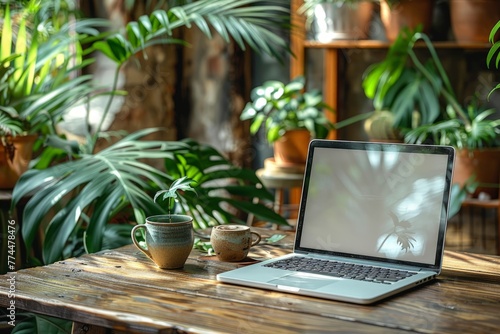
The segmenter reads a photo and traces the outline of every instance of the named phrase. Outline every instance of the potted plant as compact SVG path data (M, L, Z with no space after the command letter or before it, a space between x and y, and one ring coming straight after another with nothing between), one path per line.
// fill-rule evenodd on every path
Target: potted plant
M380 0L380 12L381 20L385 29L387 39L392 43L397 37L402 28L406 27L410 29L415 29L418 25L422 25L424 32L428 33L431 26L432 18L432 13L434 4L434 0L420 0L416 1L412 0Z
M264 82L261 86L255 87L251 93L251 101L247 103L240 116L240 120L251 120L250 132L255 135L261 128L264 132L268 143L274 145L274 157L278 165L297 164L305 164L308 144L311 138L325 138L333 127L325 114L325 110L333 111L323 100L321 92L317 90L305 91L305 78L301 76L295 78L286 84L282 82L273 80Z
M198 182L199 200L186 197L181 203L181 210L191 210L195 227L202 228L215 224L240 221L234 208L257 213L261 218L280 224L287 224L285 219L261 203L254 203L253 198L274 198L267 190L261 187L255 172L237 168L214 149L193 142L144 140L143 137L162 129L145 129L126 136L117 142L100 151L96 151L96 143L103 134L100 125L96 132L87 134L85 143L78 145L62 140L60 145L38 159L35 166L22 175L13 191L12 208L24 198L30 195L24 210L22 232L23 240L30 253L37 233L45 225L42 245L42 255L38 254L38 261L47 264L71 256L130 243L131 220L140 224L145 222L145 214L163 213L165 209L150 200L151 194L160 189L166 189L177 177L173 173L183 173ZM180 43L171 37L174 29L185 26L196 25L209 37L213 33L207 22L216 22L212 27L228 41L232 37L242 48L246 45L276 57L281 49L286 49L285 41L270 31L272 27L280 26L286 18L286 9L278 5L263 5L256 1L254 6L242 7L254 2L245 0L202 0L163 10L159 9L148 15L127 24L124 35L118 33L97 41L92 46L117 64L116 74L129 59L149 46L161 43ZM152 159L164 161L168 167L164 169L155 168L144 162ZM117 80L116 75L111 94L115 91ZM101 119L105 119L110 101ZM63 159L53 160L64 152ZM121 224L108 224L112 221L125 222ZM260 20L264 13L269 20Z
M436 67L444 85L439 89L440 95L444 100L446 105L442 110L437 120L432 124L422 125L411 130L405 135L405 141L409 143L421 143L426 141L437 144L454 146L458 150L455 164L454 177L454 182L466 187L468 182L474 181L477 185L474 189L472 196L476 197L482 193L491 198L498 198L498 177L500 169L500 152L498 148L500 144L498 137L500 133L500 120L493 116L497 112L493 109L488 109L484 107L475 100L465 105L459 103L444 69L429 39L424 35L415 34L415 41L420 39L424 40L431 55L432 61ZM414 56L414 61L423 74L429 77L429 72Z
M299 9L299 14L305 14L307 18L306 21L306 26L317 41L325 43L341 39L367 39L373 10L373 0L304 0L303 4Z
M387 72L379 73L381 80L376 86L377 92L383 97L382 91L388 93L399 80L408 61L411 60L411 66L423 80L419 87L427 87L429 94L427 99L436 95L444 105L438 104L431 108L427 122L421 121L415 126L404 129L404 141L412 144L426 143L456 146L458 151L455 165L454 182L464 185L471 175L462 175L462 171L469 170L466 165L471 163L466 160L471 158L475 160L474 164L484 166L476 160L491 151L492 155L487 158L487 164L499 166L500 151L496 148L498 144L498 133L500 133L500 120L491 117L495 111L490 109L485 109L473 102L463 106L458 100L445 70L432 43L427 35L418 31L411 32L405 31L403 37L397 40L398 46L393 53L389 54L391 66L383 67ZM475 193L487 192L492 196L498 195L498 189L488 189L482 186L492 183L498 184L498 170L488 174L494 179L483 179L479 176L480 168L471 172L476 175L479 186ZM429 52L430 59L425 64L420 61L419 57L415 52L414 47L416 42L421 42ZM420 119L424 119L423 113ZM424 96L422 92L419 96ZM410 107L407 112L411 111Z
M154 197L154 203L160 198L167 208L167 214L150 216L146 218L146 223L134 226L131 232L131 237L133 242L139 250L145 254L162 269L175 269L183 267L194 245L193 220L192 216L179 214L175 212L175 205L179 191L187 191L196 192L192 185L194 181L188 177L183 177L172 182L168 189L159 190ZM141 232L142 241L139 240L137 232Z
M89 40L89 37L98 35L96 28L103 25L104 21L93 19L80 19L74 24L69 19L74 13L64 0L58 6L48 1L31 1L27 3L12 1L0 6L2 32L0 38L0 110L0 188L12 188L21 174L27 169L32 155L32 147L38 137L42 143L48 136L57 136L57 126L67 109L83 100L93 89L90 83L90 76L75 76L79 71L90 63L82 59L81 45Z
M375 112L365 122L365 129L370 138L377 140L402 140L407 131L420 125L433 124L439 116L440 112L439 98L440 94L440 88L443 84L441 76L431 61L424 64L418 63L416 67L413 59L417 59L413 47L415 34L420 34L421 26L414 30L404 28L389 48L386 56L383 60L368 67L363 74L362 85L366 96L372 100ZM420 65L426 68L425 74L418 69Z

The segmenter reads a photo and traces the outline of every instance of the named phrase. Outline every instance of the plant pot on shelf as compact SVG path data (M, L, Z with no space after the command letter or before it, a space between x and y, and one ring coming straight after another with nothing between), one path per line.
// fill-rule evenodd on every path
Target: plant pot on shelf
M373 10L373 3L370 1L366 1L351 3L347 3L342 0L337 2L328 2L315 5L310 11L310 17L312 21L310 27L314 39L320 42L326 43L335 40L355 40L368 38L369 29Z
M284 135L273 144L274 150L274 157L276 165L283 166L304 165L307 158L308 146L311 139L310 131L300 129L298 130L292 130L286 131Z
M473 177L475 182L479 182L479 185L472 196L476 199L481 192L487 194L490 198L495 199L499 197L500 171L500 148L493 148L491 149L471 150L459 150L456 154L455 165L453 179L453 183L457 183L463 186L465 183Z
M493 27L500 19L500 1L496 0L450 0L450 16L452 29L456 42L473 42L488 43L488 39L490 32Z
M414 30L421 23L424 33L429 33L432 22L433 9L434 5L434 0L401 0L389 7L387 0L380 0L380 12L381 20L386 31L386 37L391 42L395 41L402 28L407 27Z
M37 138L37 135L25 135L27 136L2 137L0 141L0 189L13 189L19 178L27 169L32 157L33 146Z

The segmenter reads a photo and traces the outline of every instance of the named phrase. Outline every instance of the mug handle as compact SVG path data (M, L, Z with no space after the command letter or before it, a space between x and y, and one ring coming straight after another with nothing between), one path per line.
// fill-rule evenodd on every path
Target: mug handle
M258 244L261 240L261 235L256 232L251 231L251 234L257 238L252 242L251 246L254 246ZM252 238L253 240L253 237Z
M146 226L142 224L141 224L133 227L133 228L131 231L131 237L134 244L138 249L146 255L152 260L153 260L152 256L149 251L148 249L141 247L135 236L136 231L142 228L146 229Z

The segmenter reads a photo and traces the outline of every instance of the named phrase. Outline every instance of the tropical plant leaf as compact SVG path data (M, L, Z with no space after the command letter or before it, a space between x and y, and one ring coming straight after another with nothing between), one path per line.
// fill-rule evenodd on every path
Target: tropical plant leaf
M495 58L494 65L497 68L499 68L500 60L500 53L497 52L500 48L500 41L495 41L495 37L498 32L500 29L500 22L499 20L491 30L489 36L489 41L492 45L489 50L487 55L486 62L486 63L489 69L493 60Z
M103 135L101 128L113 99L109 99L105 112L95 132L87 137L87 142L76 149L75 145L58 141L58 147L41 156L38 166L48 167L42 170L32 168L21 177L13 192L12 208L24 198L29 198L23 217L22 233L27 249L31 250L36 234L45 225L42 258L46 264L78 252L77 248L81 243L87 252L93 252L103 248L110 221L127 213L133 216L128 219L143 224L146 215L165 213L165 209L151 200L155 191L166 189L179 177L188 176L203 185L201 195L197 196L188 191L179 194L180 207L190 211L200 226L229 222L242 222L233 210L241 210L254 213L275 223L286 224L286 220L257 200L271 196L253 173L239 170L218 152L195 143L141 140L147 135L159 129L146 129L129 135L99 152L95 152L96 141ZM131 56L149 46L157 44L185 43L171 38L172 32L179 27L196 25L208 35L207 24L228 40L232 37L242 48L246 44L259 51L279 56L282 49L288 50L287 43L269 29L287 23L287 2L279 0L273 5L262 5L256 0L226 0L220 1L202 0L164 10L159 10L128 24L125 36L116 33L103 41L86 19L80 26L82 38L88 34L93 43L91 48L84 51L82 46L84 39L78 39L74 54L63 53L64 60L74 55L81 56L93 50L100 50L118 65L116 73ZM54 76L48 76L52 71L55 57L61 57L44 44L39 44L36 69L43 78L47 89L33 85L33 94L15 102L17 107L29 108L25 115L42 122L54 116L56 124L60 108L66 108L92 92L85 77L67 83L60 71L67 75L91 63L79 60L73 68L66 65ZM167 172L155 168L144 162L156 159L165 160ZM53 47L64 44L66 40L63 33L51 39ZM36 105L57 109L50 115L39 111ZM64 152L68 160L52 165L50 159L60 157ZM110 95L116 95L117 76L116 75ZM66 87L68 99L59 98L57 93L64 93ZM7 76L6 72L0 72L0 85ZM225 169L226 173L220 173L220 169Z
M289 50L287 42L269 29L273 26L277 27L286 25L288 11L285 1L277 0L275 5L261 6L258 0L225 0L215 2L211 0L201 0L179 6L174 6L167 10L158 9L148 16L141 16L137 22L130 22L126 28L128 39L124 38L121 34L117 34L105 40L94 43L94 48L99 50L119 65L121 65L129 59L131 55L151 45L157 43L156 39L168 37L162 40L162 44L174 41L171 37L174 30L183 26L190 28L193 23L207 36L211 38L211 31L208 24L217 31L226 42L230 41L231 36L241 49L245 49L245 43L257 52L267 53L279 59L284 59L279 50Z
M13 205L28 195L32 196L26 205L22 233L27 249L31 248L38 230L44 220L47 224L43 249L43 263L51 263L62 258L65 246L76 235L80 228L85 227L84 242L87 252L94 252L103 248L107 224L122 211L130 209L137 223L143 223L146 215L166 213L161 207L153 202L151 194L160 189L168 189L175 179L191 174L197 183L196 193L184 192L178 194L181 209L192 214L198 227L227 223L245 223L234 211L252 213L260 219L279 224L287 224L286 220L262 203L254 203L254 199L273 199L272 195L263 187L253 171L236 168L215 149L190 140L174 142L154 141L143 141L139 139L151 133L155 129L148 129L131 134L109 147L93 155L83 155L78 159L55 165L43 170L32 169L23 174L13 192ZM167 173L162 172L144 163L142 159L164 159ZM174 187L186 190L186 179L182 179ZM37 191L33 193L33 185L37 185Z
M16 324L11 333L14 334L65 334L71 333L73 322L68 320L62 319L41 315L36 315L32 314L34 315L29 316Z
M108 224L105 228L102 249L114 249L131 243L131 239L130 237L132 229L134 225L130 224L131 223L127 221L120 224Z
M242 210L242 212L251 213L263 220L284 225L288 224L284 218L260 201L272 201L274 196L264 188L253 170L237 168L219 152L210 146L202 145L191 139L182 140L189 148L179 148L171 158L165 158L165 167L168 173L176 178L188 176L197 182L196 193L183 193L180 198L181 209L186 213L192 213L196 227L204 228L214 224L235 223L245 223L234 211Z
M287 236L283 234L273 234L272 236L265 239L266 242L271 243L275 243L281 240Z
M167 210L170 215L175 205L175 201L178 197L178 191L193 191L196 195L196 191L193 187L196 182L192 179L185 176L182 177L177 179L167 188L169 189L164 189L157 191L153 199L154 202L157 202L157 199L161 196L162 200L167 202Z
M2 30L2 35L0 39L0 60L4 60L11 55L12 43L12 30L11 28L12 26L10 8L9 4L7 4L4 11L3 25Z
M62 120L63 115L69 107L79 102L96 89L92 86L88 77L77 78L74 74L93 61L82 61L81 43L87 43L89 39L105 35L99 33L98 28L108 24L106 20L92 19L86 19L73 21L62 24L58 21L63 17L70 17L71 11L66 10L65 14L56 19L60 9L51 2L41 2L31 1L27 8L12 11L6 6L5 15L11 14L8 18L4 16L4 22L11 22L14 16L16 24L7 26L3 25L0 40L2 47L0 55L0 60L3 66L0 75L0 106L17 110L17 115L9 114L14 119L18 119L23 126L22 132L42 134L55 133L55 125ZM0 128L1 133L8 131L13 134L19 134L11 129Z
M23 219L23 227L22 232L26 245L30 250L36 234L43 221L52 216L48 223L46 234L46 246L44 252L44 259L47 264L58 260L62 253L63 246L83 221L83 213L95 212L89 215L90 219L87 223L86 244L87 249L95 251L102 245L103 225L112 219L113 208L123 208L126 204L131 206L139 223L143 222L144 212L163 212L160 208L152 202L150 192L153 188L151 184L166 187L169 176L143 162L142 159L163 159L172 155L172 151L186 146L180 142L148 141L137 140L156 130L148 129L127 136L114 145L94 155L83 155L78 159L59 164L43 170L28 170L19 180L13 192L13 202L16 203L33 191L33 185L38 185L37 190L28 201ZM110 205L105 209L102 205Z

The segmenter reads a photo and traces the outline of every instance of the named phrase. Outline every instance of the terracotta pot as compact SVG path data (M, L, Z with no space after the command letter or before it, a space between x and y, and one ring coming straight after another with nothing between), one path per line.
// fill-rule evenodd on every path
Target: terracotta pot
M389 41L395 41L402 27L408 27L412 29L416 28L419 24L423 24L423 32L429 33L432 23L432 19L434 0L402 0L391 8L389 6L385 0L381 0L380 5L380 13L382 22L386 31L386 36Z
M274 143L274 157L277 165L282 165L305 164L307 157L308 146L311 139L310 133L306 130L290 130L285 133L285 135Z
M498 198L499 193L500 175L500 148L494 148L492 149L475 150L473 151L463 150L457 151L453 179L453 183L457 183L463 185L474 175L476 181L480 183L472 197L477 197L481 191L487 194L492 198Z
M6 143L11 143L14 149L13 155L12 159L9 153L9 149L0 141L0 189L12 189L21 175L28 169L29 162L31 161L34 142L36 141L37 137L36 135L30 135L26 136L6 137Z
M493 27L500 19L500 0L450 0L450 14L452 30L454 34L456 41L461 42L475 42L488 43L488 39L490 32Z

